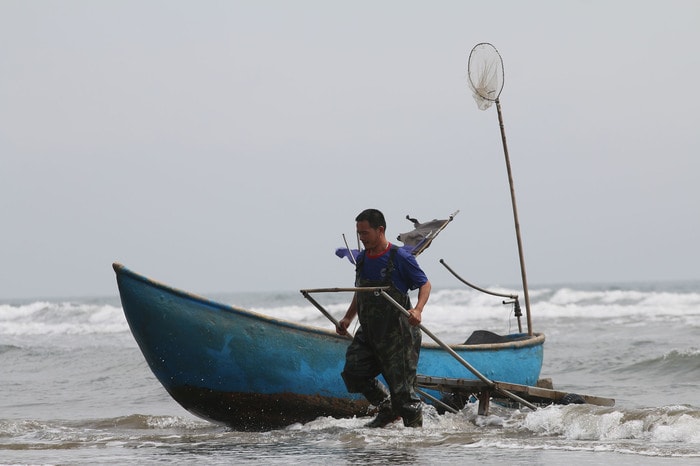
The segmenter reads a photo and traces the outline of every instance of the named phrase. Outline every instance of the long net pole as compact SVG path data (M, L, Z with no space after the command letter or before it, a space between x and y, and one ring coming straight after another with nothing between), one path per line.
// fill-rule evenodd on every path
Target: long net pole
M521 234L513 179L506 138L506 137L500 102L500 98L495 100L497 110L504 153L508 176L514 220L517 242L525 304L528 333L530 336L533 334L529 295L523 249L522 239Z

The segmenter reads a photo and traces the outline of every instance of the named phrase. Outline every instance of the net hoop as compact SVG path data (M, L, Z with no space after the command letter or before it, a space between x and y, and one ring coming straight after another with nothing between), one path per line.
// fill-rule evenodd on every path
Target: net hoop
M504 82L504 71L502 58L496 48L491 43L478 43L470 52L468 63L468 83L479 109L484 110L488 109L493 103L497 101L503 88Z

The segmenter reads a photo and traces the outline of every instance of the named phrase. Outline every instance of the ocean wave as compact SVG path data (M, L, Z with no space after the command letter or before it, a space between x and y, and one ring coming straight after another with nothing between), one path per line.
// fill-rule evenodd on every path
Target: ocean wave
M196 419L186 418L175 416L158 416L142 414L133 414L113 418L89 420L83 421L73 424L75 428L109 429L191 429L211 428L214 425L208 422Z
M14 335L18 336L29 335L55 335L59 334L72 335L83 335L93 333L116 333L128 331L128 326L121 308L108 304L96 304L86 303L37 301L31 303L19 305L0 304L0 335Z
M700 408L684 405L674 405L636 409L612 408L589 405L552 405L533 411L521 411L493 405L489 416L477 415L477 404L469 404L459 413L438 415L433 407L427 406L424 410L424 434L431 435L441 432L447 433L453 431L478 433L480 437L490 434L501 434L505 431L511 433L506 437L513 438L535 435L539 437L558 437L570 440L588 440L599 441L637 439L660 443L669 442L700 444ZM306 424L296 424L286 427L285 431L298 431L317 432L362 429L364 433L372 430L363 427L368 418L335 419L328 417L322 417ZM406 431L398 421L380 432Z
M20 349L20 347L15 345L7 344L0 344L0 354L11 351Z
M561 323L579 326L584 318L589 324L638 326L663 322L700 329L700 294L694 291L684 292L671 292L655 290L577 290L573 288L539 288L530 291L532 318L536 328L555 328ZM423 314L423 322L430 330L453 343L461 342L475 329L485 329L500 333L518 332L518 321L512 301L506 298L493 296L467 289L440 289L433 292ZM324 328L331 328L330 322L314 307L295 295L299 303L292 305L277 305L253 308L256 312L277 318ZM349 302L334 301L327 305L319 299L329 313L339 320L347 309ZM521 313L520 322L524 328L526 324L526 306L521 295L520 300ZM503 294L518 294L518 290L498 287L493 290Z
M442 457L450 457L452 450L461 459L466 448L471 451L540 450L614 452L646 457L678 457L691 458L700 457L700 409L688 406L673 406L639 409L605 408L588 405L551 406L534 411L519 411L493 405L489 416L478 416L476 405L472 404L457 413L440 415L431 407L425 408L423 429L417 430L407 429L399 421L382 429L369 429L363 426L369 418L336 419L324 417L303 425L297 423L271 435L289 444L302 445L306 442L317 444L322 443L331 447L361 445L371 445L373 450L410 444L413 452L439 445Z
M390 452L401 446L408 446L417 454L429 454L431 447L439 447L442 457L463 457L465 449L491 451L495 448L507 450L556 450L620 452L639 456L700 458L700 409L688 406L672 406L638 409L603 408L587 405L552 406L533 411L522 411L493 406L490 416L478 416L476 406L472 404L455 414L438 415L433 407L425 407L423 429L406 429L400 421L381 429L371 429L364 426L369 418L336 419L324 416L306 424L296 424L270 432L237 432L221 426L190 418L136 414L111 418L73 421L0 420L0 450L31 450L112 448L173 447L206 454L238 448L257 453L274 444L296 454L319 448L343 449L358 448L371 451Z
M645 323L661 321L676 321L680 324L700 328L700 295L694 288L687 291L674 291L634 289L577 289L570 287L550 288L544 287L530 290L532 317L538 324L549 321L586 318L617 323ZM108 300L98 301L92 300L54 301L38 300L22 304L0 304L0 335L43 335L60 334L75 335L128 332L128 326L120 306ZM432 293L424 314L424 323L437 333L449 332L461 328L483 328L501 332L512 331L518 327L514 308L509 299L489 295L468 289L436 289ZM272 317L329 329L330 322L311 304L298 293L288 292L245 296L247 306L240 307ZM317 296L319 302L337 319L342 318L351 300L350 293L334 293ZM508 295L522 294L520 290L494 286L493 291ZM239 299L233 295L218 296L218 301L236 306ZM520 302L524 324L526 307L521 295Z
M619 369L623 372L627 372L635 374L644 374L648 377L653 376L664 377L673 376L675 382L690 381L697 382L700 378L700 349L696 348L680 349L676 349L672 350L658 357L649 358L644 360L633 363Z
M184 435L207 435L211 433L225 431L223 427L203 421L173 416L158 416L136 414L123 417L76 421L58 420L0 420L0 440L0 449L20 450L63 449L95 447L117 442L141 444L147 443L171 444Z
M567 406L552 406L528 413L521 425L533 434L558 436L571 440L613 441L626 440L641 440L657 444L673 443L686 444L700 444L700 409L689 406L671 406L641 409L622 410L609 408L599 408L582 405L571 405Z
M530 290L529 295L533 312L541 318L576 317L599 317L608 318L632 316L658 317L669 316L682 316L695 317L700 324L700 293L694 292L641 291L637 290L577 290L573 288L541 288ZM502 314L512 312L511 306L503 304L510 298L494 296L467 289L439 289L432 292L425 311L438 317L455 316L482 318L500 318ZM523 314L525 311L525 303L521 290L497 287L491 291L507 295L518 295ZM347 308L348 303L342 304L333 303L334 307L342 312ZM299 309L313 309L311 305ZM268 311L275 312L275 307L270 307Z

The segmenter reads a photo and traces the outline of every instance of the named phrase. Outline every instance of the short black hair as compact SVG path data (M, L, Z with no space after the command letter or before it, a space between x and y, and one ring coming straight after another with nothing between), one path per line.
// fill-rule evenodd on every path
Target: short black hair
M382 212L376 209L366 209L357 216L355 220L356 222L367 221L373 229L378 229L381 225L386 231L386 223L385 218Z

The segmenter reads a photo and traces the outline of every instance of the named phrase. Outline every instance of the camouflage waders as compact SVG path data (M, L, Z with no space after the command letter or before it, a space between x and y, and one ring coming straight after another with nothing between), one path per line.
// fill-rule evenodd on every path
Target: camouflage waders
M357 292L358 317L360 325L346 353L346 363L342 376L349 393L362 393L370 403L380 408L380 417L393 420L400 415L403 419L404 425L414 427L422 426L421 402L415 392L416 372L422 336L419 328L410 325L407 318L382 296L369 292ZM391 286L387 293L407 310L411 308L409 296L399 291L392 286L391 279L395 250L393 245L389 257L385 279L380 282L361 279L362 261L357 264L356 286L362 287ZM383 375L390 389L390 394L376 378L379 374Z

